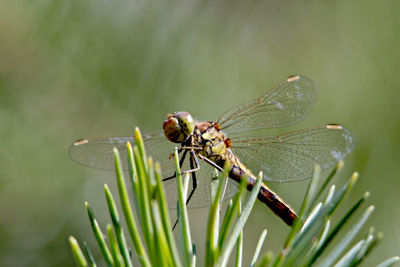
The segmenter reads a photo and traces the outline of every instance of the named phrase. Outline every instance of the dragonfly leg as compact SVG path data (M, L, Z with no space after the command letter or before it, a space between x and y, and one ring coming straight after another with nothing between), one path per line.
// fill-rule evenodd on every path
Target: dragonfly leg
M202 150L202 149L201 147L193 146L183 146L179 149L182 150Z
M201 155L198 155L200 159L211 165L213 167L217 169L218 171L223 172L223 168L222 168L212 161L205 157Z
M195 172L192 172L192 189L186 201L186 205L188 205L190 200L194 193L197 187L197 183L196 174ZM200 168L199 164L197 160L197 156L191 150L190 166L192 170L197 169L195 168L200 169ZM194 164L198 165L196 166L198 167L194 167Z
M200 166L196 155L193 150L190 153L190 168L192 169L182 172L181 174L187 173L191 173L192 175L192 189L186 201L186 204L188 204L193 194L197 187L197 181L195 172L199 170L200 168ZM169 177L162 180L165 181L167 180L165 179L171 179L171 177ZM175 175L174 178L176 175L175 173Z
M190 173L198 171L200 168L200 166L197 160L197 158L196 154L195 154L193 148L190 152L192 158L193 157L195 161L196 167L193 168L191 165L191 169L187 170L181 172L181 175L188 173ZM183 150L184 152L181 159L180 160L180 164L179 162L180 168L181 168L183 164L186 154L189 150ZM176 170L175 173L171 176L163 179L162 181L167 181L176 177Z
M195 155L193 148L190 152L190 167L191 169L183 171L183 172L180 173L182 174L189 173L193 173L199 170L200 168L200 166L198 162L196 154ZM193 166L193 165L193 160L195 164L195 166Z
M191 170L200 170L200 166L198 162L197 157L193 150L191 152L190 163L191 171L192 183L192 189L186 201L186 205L188 205L197 187L197 182L196 173L197 172ZM173 227L172 230L174 230L177 225L178 221L178 218L175 222ZM196 164L196 168L195 166Z
M180 160L179 164L180 168L181 168L185 159L186 155L188 151L189 150L185 150ZM175 172L172 176L165 178L164 177L162 181L167 181L176 177L176 170Z

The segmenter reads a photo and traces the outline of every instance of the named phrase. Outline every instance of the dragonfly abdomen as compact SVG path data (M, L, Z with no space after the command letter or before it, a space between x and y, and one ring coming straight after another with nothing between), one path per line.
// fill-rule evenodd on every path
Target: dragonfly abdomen
M291 226L293 223L297 218L297 216L294 210L285 202L274 192L264 184L262 184L262 186L258 195L258 199L264 203L277 215L288 225ZM248 184L248 190L251 190L253 187L253 185L249 186Z
M296 212L284 201L274 192L267 186L263 183L257 197L261 201L265 204L278 216L288 225L291 226L297 217ZM246 171L239 166L232 166L229 175L229 177L240 183L243 178L247 176L247 188L250 192L253 188L257 178L249 171Z

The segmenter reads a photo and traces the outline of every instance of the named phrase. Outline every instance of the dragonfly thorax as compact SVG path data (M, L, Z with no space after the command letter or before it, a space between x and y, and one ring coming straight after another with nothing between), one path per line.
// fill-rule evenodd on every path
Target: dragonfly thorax
M194 132L193 133L192 146L200 148L201 149L196 151L201 155L209 159L214 162L222 168L227 157L228 151L231 149L227 145L227 140L229 140L220 129L219 127L216 127L215 123L211 122L198 122L195 126Z

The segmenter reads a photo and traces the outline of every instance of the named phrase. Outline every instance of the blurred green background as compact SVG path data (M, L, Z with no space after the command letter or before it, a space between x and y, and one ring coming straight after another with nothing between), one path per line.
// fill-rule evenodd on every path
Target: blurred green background
M183 110L191 112L197 119L212 120L231 106L258 97L290 74L303 74L315 80L319 88L319 95L315 107L307 119L295 128L302 128L327 123L340 123L353 131L358 136L358 145L337 182L341 183L356 169L361 175L357 187L348 198L353 201L368 189L372 194L370 200L377 208L369 224L384 232L385 238L369 258L368 265L376 263L390 256L399 255L400 237L399 187L400 139L400 51L400 20L398 16L400 1L296 1L181 1L109 1L105 0L69 1L4 1L0 2L0 258L0 266L71 266L73 262L67 240L71 234L94 245L83 203L86 199L92 204L101 223L109 222L104 211L103 183L114 184L113 173L88 169L72 162L67 155L68 146L77 138L91 136L129 136L138 125L143 132L159 129L166 113ZM259 203L245 228L245 263L249 263L257 239L264 227L270 230L263 251L280 248L289 228ZM202 262L207 209L190 210L190 218L198 248L198 260ZM295 207L299 207L307 182L270 185Z

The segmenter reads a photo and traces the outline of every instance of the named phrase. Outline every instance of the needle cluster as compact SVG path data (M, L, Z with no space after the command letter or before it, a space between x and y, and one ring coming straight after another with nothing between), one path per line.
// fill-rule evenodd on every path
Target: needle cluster
M160 166L147 157L140 132L135 129L135 145L127 144L129 168L129 183L131 187L134 209L131 204L118 150L114 148L115 166L120 205L123 215L123 220L119 214L114 197L107 185L104 187L111 223L106 225L106 235L101 229L89 204L85 203L91 226L104 262L108 266L133 266L133 258L137 259L142 266L196 266L196 244L192 239L186 205L189 177L181 177L178 154L175 150L175 160L176 164L178 201L177 205L179 240L175 241L163 186ZM322 266L355 266L361 263L383 237L371 227L360 241L353 240L361 231L374 210L374 206L364 207L364 212L360 212L369 196L368 192L364 193L345 213L343 217L332 219L336 211L358 178L358 174L354 173L344 186L338 189L333 185L328 189L328 184L343 164L339 163L320 186L320 168L316 166L313 178L310 183L299 212L299 218L294 224L281 251L275 255L271 252L260 254L263 243L267 236L267 229L261 233L250 266L308 266L316 264ZM230 201L222 218L219 217L223 192L227 178L225 174L220 175L216 173L212 180L212 202L209 212L204 261L206 266L227 266L235 258L235 266L242 266L243 240L243 230L257 197L258 192L261 186L262 174L259 175L257 182L242 207L241 199L245 196L245 182L240 185L237 193ZM96 260L85 241L83 251L75 238L71 236L69 239L72 252L78 266L96 266ZM381 263L380 267L389 266L398 261L400 257L392 257ZM343 228L350 220L352 223L351 229L344 233ZM334 225L331 221L338 221Z

